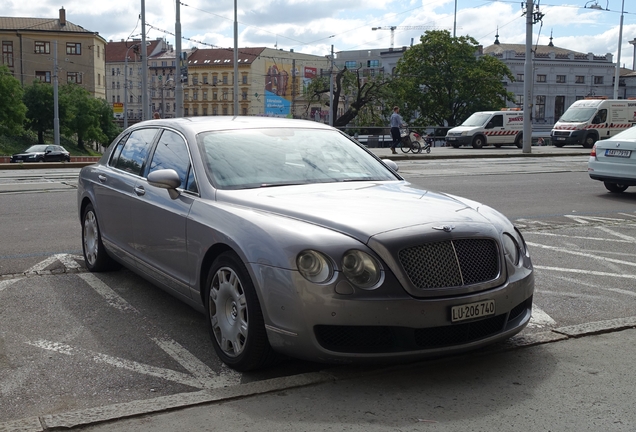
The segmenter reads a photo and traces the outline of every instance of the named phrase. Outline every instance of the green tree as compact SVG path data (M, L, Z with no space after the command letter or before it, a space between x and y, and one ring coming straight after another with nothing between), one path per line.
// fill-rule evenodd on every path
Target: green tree
M54 100L53 87L49 84L43 83L37 80L25 88L23 100L27 108L26 119L26 128L38 133L38 143L44 144L44 133L54 128Z
M89 92L77 84L70 83L60 87L60 104L65 107L66 116L60 118L60 126L66 136L77 135L77 148L84 149L86 140L93 140L99 142L106 142L107 138L101 128L100 121L100 112L102 108L100 100L96 99L91 96Z
M500 109L505 106L507 100L514 100L514 95L507 91L502 83L506 79L514 81L511 71L504 63L490 55L477 55L479 47L476 40L468 36L453 38L447 30L426 31L420 39L421 43L413 46L405 52L397 65L398 80L393 85L394 102L401 107L401 112L405 118L411 117L415 111L420 112L416 124L423 125L455 126L477 111Z
M350 70L345 67L334 76L334 90L333 95L334 105L333 112L337 113L340 102L345 100L344 114L334 119L334 126L341 127L351 123L355 118L362 114L377 121L377 107L381 102L384 90L390 81L390 77L381 75L376 77L363 76L361 68ZM305 91L306 96L310 102L308 109L312 102L320 101L324 105L329 106L330 86L328 76L319 76L312 80Z
M15 78L7 67L3 65L0 68L0 104L0 134L18 134L23 130L23 126L27 109L23 101L23 90L19 81Z
M114 115L112 107L105 99L96 99L99 103L99 110L98 108L100 128L103 134L103 136L96 141L104 146L108 146L119 134L122 130L114 121Z

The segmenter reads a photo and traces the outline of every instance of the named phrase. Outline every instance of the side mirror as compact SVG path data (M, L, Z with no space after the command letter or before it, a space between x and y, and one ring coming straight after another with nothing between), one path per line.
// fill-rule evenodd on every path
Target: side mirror
M150 185L160 188L167 189L169 194L172 199L176 199L179 195L179 192L175 189L181 185L181 180L177 172L173 169L161 169L150 173L147 178Z
M382 163L383 162L390 168L396 172L400 171L399 170L397 163L390 159L382 159Z

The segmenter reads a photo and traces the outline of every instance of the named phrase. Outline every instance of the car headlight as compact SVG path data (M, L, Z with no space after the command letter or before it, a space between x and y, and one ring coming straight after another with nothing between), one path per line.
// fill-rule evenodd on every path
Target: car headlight
M502 237L504 249L506 255L514 265L518 265L520 257L520 250L516 240L508 233L504 233Z
M319 252L312 250L306 250L299 253L296 260L298 269L302 276L311 282L316 283L323 283L331 279L333 272L333 267L330 260L326 256Z
M342 261L342 270L347 279L354 285L362 289L368 289L373 287L379 282L381 275L380 265L376 259L370 255L362 251L356 250L349 250L344 255Z

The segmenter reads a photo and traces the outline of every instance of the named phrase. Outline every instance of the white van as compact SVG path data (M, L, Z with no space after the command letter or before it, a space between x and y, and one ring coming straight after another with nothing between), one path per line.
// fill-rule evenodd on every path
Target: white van
M489 111L477 112L473 114L459 126L453 128L449 130L446 136L446 142L456 148L465 145L472 145L473 148L481 148L487 145L492 145L496 147L500 147L506 145L515 145L520 149L523 144L522 138L523 126L523 112L516 108L505 108L499 111Z
M619 100L612 100L597 97L578 100L571 105L556 123L551 132L552 143L559 148L568 144L579 144L586 148L592 148L595 142L601 139L609 138L626 129L636 124L636 100L625 99Z

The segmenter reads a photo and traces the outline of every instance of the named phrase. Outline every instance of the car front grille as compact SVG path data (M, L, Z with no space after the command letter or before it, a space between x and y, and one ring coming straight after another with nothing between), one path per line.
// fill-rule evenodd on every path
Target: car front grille
M553 136L557 136L566 137L570 136L570 131L554 131L553 134Z
M343 326L321 325L315 326L314 330L318 343L325 349L336 352L351 353L389 353L426 350L460 345L469 343L495 335L505 330L507 322L517 318L532 307L532 297L513 308L510 312L491 317L463 323L429 328L416 328L385 326Z
M401 250L398 255L401 264L413 285L419 289L446 288L482 283L496 279L500 272L499 255L496 243L491 239L459 239L455 240L424 244Z

